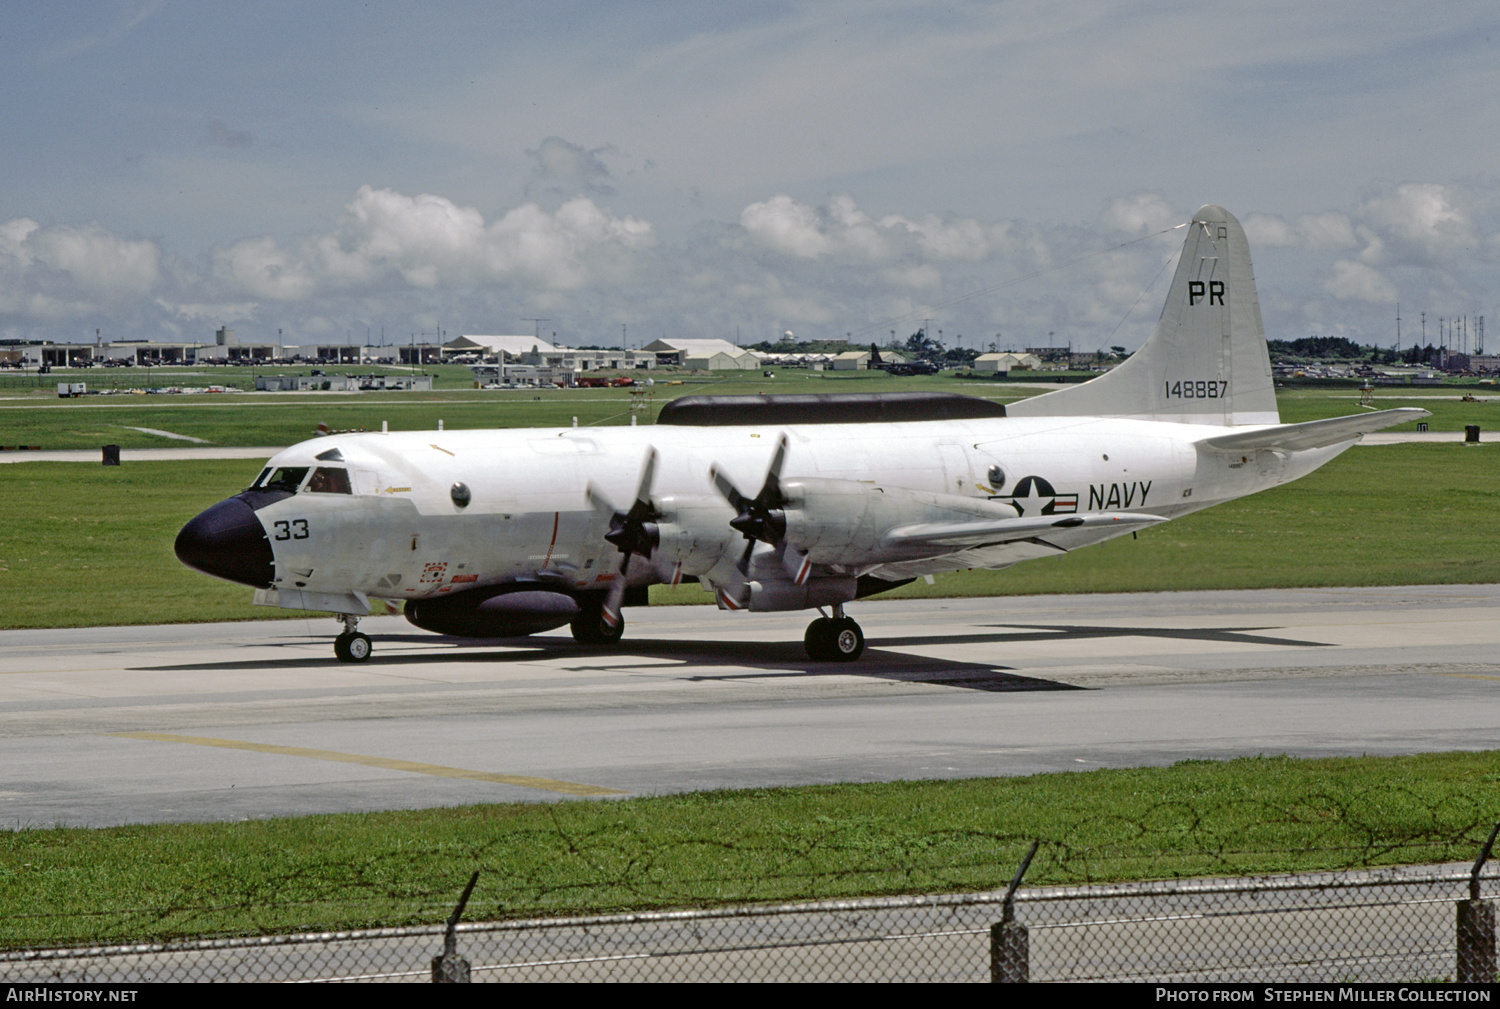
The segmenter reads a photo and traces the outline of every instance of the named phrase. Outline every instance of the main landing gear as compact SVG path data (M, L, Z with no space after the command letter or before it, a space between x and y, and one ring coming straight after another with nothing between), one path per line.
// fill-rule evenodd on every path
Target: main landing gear
M570 624L570 629L576 641L581 645L602 646L614 645L621 640L624 629L624 620L616 608L612 621L606 610L606 597L601 595L579 600L580 611Z
M368 636L357 631L359 617L352 614L340 614L340 619L344 622L345 630L335 639L334 648L335 654L339 661L349 663L363 663L370 657L372 650L372 642Z
M861 628L854 620L844 615L842 605L833 605L833 617L821 616L809 625L804 636L805 651L812 660L822 662L853 662L863 653L865 641Z

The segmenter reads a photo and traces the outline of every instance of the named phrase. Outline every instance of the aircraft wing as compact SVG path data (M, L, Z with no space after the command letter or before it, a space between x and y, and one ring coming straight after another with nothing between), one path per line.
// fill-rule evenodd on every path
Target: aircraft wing
M1142 513L1113 512L1080 515L1024 517L951 523L921 523L891 529L882 538L882 546L907 550L918 548L940 548L950 551L976 548L1041 537L1064 530L1109 528L1121 532L1139 529L1165 521L1164 517Z
M1358 438L1362 435L1429 416L1429 412L1419 408L1398 408L1376 412L1279 426L1203 439L1198 443L1220 451L1240 451L1270 449L1295 451L1321 448Z

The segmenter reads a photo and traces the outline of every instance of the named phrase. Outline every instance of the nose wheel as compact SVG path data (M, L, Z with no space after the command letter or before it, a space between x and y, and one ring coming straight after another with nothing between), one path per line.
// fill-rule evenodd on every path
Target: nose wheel
M804 636L804 643L807 654L812 660L822 662L853 662L863 653L865 642L861 628L853 619L843 616L840 608L835 608L835 617L819 617L809 625Z
M336 638L334 644L335 655L339 661L347 663L361 663L366 661L372 653L372 640L366 635L357 631L358 616L341 615L346 630Z

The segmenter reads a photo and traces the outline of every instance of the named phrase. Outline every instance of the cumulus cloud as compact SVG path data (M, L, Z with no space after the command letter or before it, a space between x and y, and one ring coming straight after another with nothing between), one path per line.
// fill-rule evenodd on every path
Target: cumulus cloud
M824 233L815 210L783 194L766 201L750 204L740 214L740 223L754 240L775 252L792 257L808 259L815 258L831 250L831 241Z
M1009 224L985 224L972 219L947 219L928 214L918 221L899 215L888 215L877 220L860 209L849 195L834 196L824 207L813 207L782 193L767 200L750 204L741 212L739 224L755 244L774 253L799 259L826 259L849 264L872 264L920 261L980 261L1009 244Z
M14 335L72 336L102 324L107 331L206 337L217 324L238 322L243 333L280 327L306 338L357 331L430 332L439 320L456 331L498 331L527 316L550 316L563 343L613 342L626 322L631 334L721 336L752 342L792 329L805 339L853 333L859 342L907 334L928 320L950 345L1140 345L1159 310L1181 234L1137 240L1172 227L1185 217L1161 194L1135 193L1106 202L1092 227L918 213L879 215L844 194L813 204L784 193L745 203L729 220L705 221L679 241L661 242L653 224L578 192L552 203L532 199L490 215L444 196L363 186L325 229L298 237L249 236L198 256L172 258L150 241L123 238L96 224L44 225L24 216L0 224L0 330ZM1471 292L1486 290L1488 266L1500 253L1499 202L1482 189L1413 183L1379 189L1356 206L1299 215L1250 215L1245 222L1254 251L1268 336L1305 336L1311 323L1366 341L1386 337L1392 304L1399 300L1404 313L1480 314ZM578 185L607 179L593 152L548 139L535 152L552 159L546 177Z
M615 191L610 184L611 172L600 156L613 150L607 146L590 150L556 136L549 136L534 150L527 150L525 155L533 161L531 177L527 185L527 195L533 197L554 196L569 197L580 194L601 197L613 196Z
M147 296L160 279L160 254L154 242L121 238L96 224L43 226L28 218L17 218L0 225L0 314L56 319L74 318L111 306L132 304Z
M1358 244L1352 222L1346 214L1335 212L1302 215L1291 221L1276 215L1251 214L1243 222L1247 237L1253 248L1294 248L1312 250L1334 250L1352 248Z
M1378 265L1385 263L1425 266L1435 266L1451 261L1462 251L1474 249L1477 243L1473 222L1455 203L1446 187L1433 183L1400 184L1393 192L1383 193L1366 200L1359 211L1368 248L1360 255L1365 262Z
M315 290L315 284L307 269L282 250L269 238L260 238L240 242L215 256L215 274L232 287L258 298L278 300L296 300L310 295Z
M640 256L655 244L654 230L648 221L612 215L584 196L572 198L552 213L528 202L489 224L474 207L462 207L444 197L428 194L413 196L365 185L360 189L333 231L307 237L290 250L267 238L246 239L216 253L214 274L231 288L257 298L295 302L322 293L343 293L396 283L423 290L497 284L524 284L548 290L575 290L586 285L617 283L630 277Z
M154 302L159 308L174 318L189 322L223 323L252 318L259 307L258 303L254 302L227 303L223 302L207 303L194 303L176 302L163 298L159 298Z
M1394 284L1378 271L1366 264L1342 258L1333 264L1333 276L1322 284L1323 290L1341 300L1355 300L1373 303L1390 304L1397 300L1397 290Z
M1183 223L1184 216L1158 194L1141 193L1112 200L1100 217L1101 224L1107 229L1134 236L1152 234Z

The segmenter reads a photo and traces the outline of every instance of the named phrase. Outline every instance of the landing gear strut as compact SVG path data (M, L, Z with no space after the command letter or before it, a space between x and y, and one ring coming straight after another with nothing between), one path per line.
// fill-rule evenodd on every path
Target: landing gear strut
M832 617L821 616L809 625L805 634L804 643L807 654L813 661L828 662L853 662L863 653L865 641L861 628L854 620L845 616L841 605L834 605Z
M372 642L368 636L357 631L359 616L351 614L338 615L343 622L345 629L335 640L334 647L335 654L339 661L349 663L363 663L370 657L372 650Z
M613 622L606 615L606 599L603 595L579 599L580 611L570 624L571 631L578 644L611 646L620 641L624 630L624 621L616 609Z

